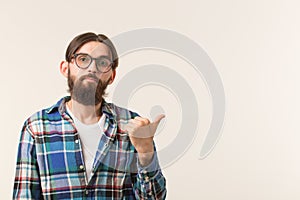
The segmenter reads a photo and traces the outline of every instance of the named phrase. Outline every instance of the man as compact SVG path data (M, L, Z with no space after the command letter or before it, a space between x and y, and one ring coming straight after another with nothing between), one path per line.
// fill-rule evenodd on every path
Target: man
M85 33L73 38L67 49L65 59L60 65L60 71L68 80L70 96L64 97L51 107L36 113L26 120L23 127L19 145L13 196L13 199L150 199L166 199L165 179L160 169L153 140L153 136L160 121L165 115L159 115L153 123L133 112L104 101L106 87L114 81L118 64L118 56L113 44L105 35L90 33Z

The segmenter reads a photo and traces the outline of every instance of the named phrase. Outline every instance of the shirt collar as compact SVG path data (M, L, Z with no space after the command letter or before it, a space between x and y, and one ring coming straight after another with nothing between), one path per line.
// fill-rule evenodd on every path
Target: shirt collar
M50 113L58 111L60 114L64 113L66 109L65 104L65 102L69 101L71 99L70 96L66 96L62 98L57 102L57 103L47 109L46 110L46 111L49 115Z
M71 98L70 96L66 96L62 98L58 101L58 102L46 110L46 111L49 115L50 113L58 111L60 114L61 115L65 113L66 111L66 102L70 100ZM107 103L103 98L102 100L102 104L101 109L102 113L105 113L110 120L114 119L116 115L116 113L114 111L113 107L111 103Z

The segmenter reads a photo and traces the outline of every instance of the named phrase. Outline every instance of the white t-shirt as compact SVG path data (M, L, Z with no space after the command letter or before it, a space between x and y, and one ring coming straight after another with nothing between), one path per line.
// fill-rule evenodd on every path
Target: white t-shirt
M73 119L76 128L78 132L82 147L84 157L84 161L86 170L87 178L88 176L88 181L90 180L93 167L94 160L97 152L100 139L103 133L103 129L105 120L105 114L103 114L98 122L94 124L90 124L88 125L83 123L78 119L74 116L70 109L69 109L67 105L67 110Z

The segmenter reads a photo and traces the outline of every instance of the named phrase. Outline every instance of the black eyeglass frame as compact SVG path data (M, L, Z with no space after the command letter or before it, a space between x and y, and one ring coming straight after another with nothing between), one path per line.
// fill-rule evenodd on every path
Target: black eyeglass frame
M97 58L93 58L93 57L86 53L77 53L73 54L72 58L73 58L75 63L77 67L81 69L85 69L89 68L93 61L95 60L95 63L97 71L101 72L102 73L106 73L112 69L113 62L106 56L101 56ZM91 60L89 64L85 67L83 67L79 66L76 60L77 57L81 55L88 56L90 59ZM96 61L102 59L104 58L108 60L110 64L108 65L107 70L103 71L101 71L101 67L98 67L98 66Z

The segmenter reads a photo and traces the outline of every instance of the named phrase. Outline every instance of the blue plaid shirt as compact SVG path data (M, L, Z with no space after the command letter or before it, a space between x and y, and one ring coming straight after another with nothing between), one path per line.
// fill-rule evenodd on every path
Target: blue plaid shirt
M13 199L62 199L66 200L71 199L104 199L165 199L166 195L166 181L160 170L156 152L151 163L146 167L141 167L138 162L137 153L128 136L120 127L122 122L135 117L137 114L126 109L118 107L113 104L103 101L102 106L102 113L106 115L106 120L104 126L104 131L101 137L93 166L93 170L89 182L87 180L81 142L79 136L72 119L66 111L65 103L71 97L64 97L58 103L51 107L36 113L29 118L24 124L21 134L18 153L13 195Z

